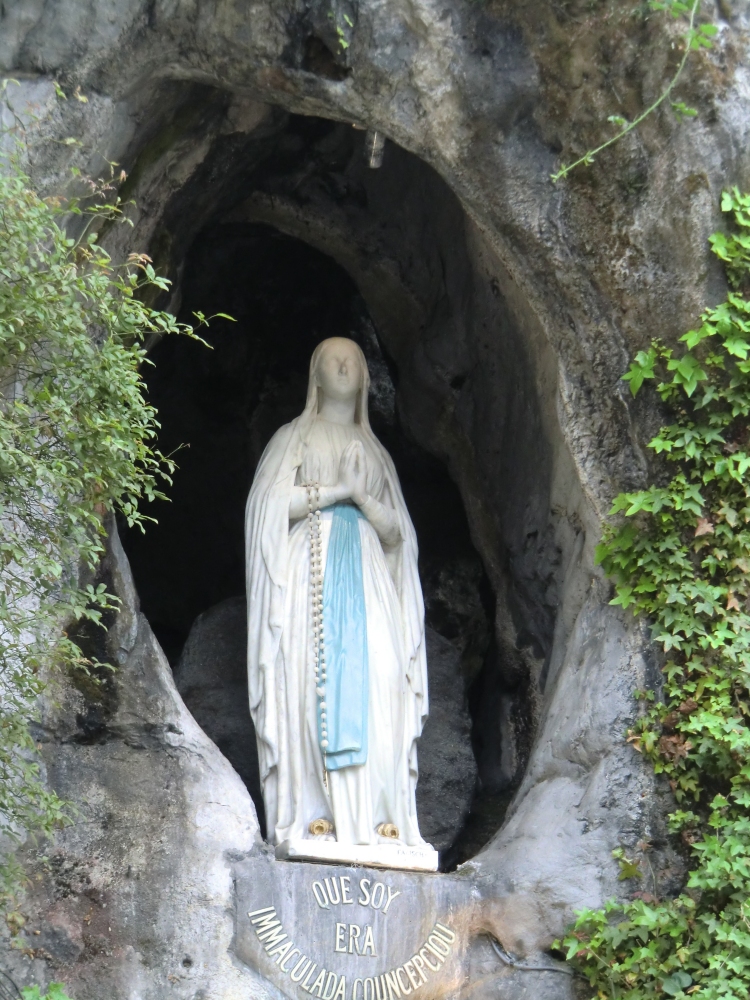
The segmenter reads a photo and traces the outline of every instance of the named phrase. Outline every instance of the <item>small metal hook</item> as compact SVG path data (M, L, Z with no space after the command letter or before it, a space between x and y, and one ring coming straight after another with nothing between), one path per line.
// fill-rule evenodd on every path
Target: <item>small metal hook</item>
M22 995L20 990L16 984L8 974L0 969L0 1000L22 1000Z
M549 972L564 974L570 976L575 976L576 972L567 968L554 966L533 966L520 963L506 952L502 948L493 936L488 935L493 948L496 953L503 963L512 968L524 971Z

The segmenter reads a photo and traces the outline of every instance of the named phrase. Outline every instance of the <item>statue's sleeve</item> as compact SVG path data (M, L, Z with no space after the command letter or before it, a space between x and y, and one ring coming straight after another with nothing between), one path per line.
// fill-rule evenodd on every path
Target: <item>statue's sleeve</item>
M423 597L418 570L418 549L416 535L400 486L397 474L390 456L382 449L389 493L398 522L401 542L387 554L399 598L405 647L407 658L407 677L411 694L410 731L413 741L419 737L428 714L428 692ZM414 744L412 758L412 766L416 773L416 753Z
M397 546L401 539L397 515L392 506L386 504L372 496L368 496L367 500L361 505L360 509L375 529L385 550L387 551Z

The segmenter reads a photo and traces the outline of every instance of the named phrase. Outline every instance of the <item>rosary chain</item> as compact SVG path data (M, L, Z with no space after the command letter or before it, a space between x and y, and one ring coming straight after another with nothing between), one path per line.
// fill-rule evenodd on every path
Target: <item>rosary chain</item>
M316 482L306 484L308 507L307 516L310 546L310 587L313 659L315 686L318 703L317 707L320 725L320 742L323 758L323 776L324 786L328 791L328 780L326 764L326 750L328 746L326 691L326 678L325 639L323 616L322 529L320 513L320 485Z

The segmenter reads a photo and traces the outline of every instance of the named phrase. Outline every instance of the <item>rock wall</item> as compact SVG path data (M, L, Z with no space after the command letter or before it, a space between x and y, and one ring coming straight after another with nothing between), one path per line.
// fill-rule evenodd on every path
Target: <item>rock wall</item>
M125 604L110 630L102 653L118 668L110 683L94 695L67 684L51 688L37 734L49 782L77 805L75 821L43 855L30 844L26 854L31 880L25 904L27 949L3 948L3 966L19 984L63 979L77 997L253 996L273 998L279 994L247 968L239 968L232 958L234 890L230 858L246 856L260 845L259 827L250 796L235 771L190 715L176 691L170 667L141 613L125 556L113 530L110 554L102 568L102 577Z
M643 630L608 605L610 590L593 565L593 550L612 495L644 481L649 471L644 446L660 415L646 399L630 402L619 379L629 356L656 334L672 338L689 326L703 303L721 294L723 276L706 251L706 236L717 227L720 188L750 185L747 2L716 7L721 31L714 51L694 57L684 90L700 117L679 126L666 109L589 169L553 186L548 174L598 139L607 113L633 114L655 97L675 58L659 21L627 18L615 4L377 0L373 2L154 0L102 2L7 0L0 8L0 64L21 82L11 98L19 112L38 118L29 128L28 159L40 190L58 190L72 164L96 174L104 156L127 169L135 230L106 233L112 253L146 248L178 282L188 248L208 224L269 224L330 254L355 281L396 370L399 420L411 436L446 465L460 490L472 535L496 598L496 666L488 670L474 715L503 736L494 769L517 789L503 824L488 846L449 878L464 949L460 976L467 995L570 997L573 984L565 974L517 972L504 966L482 935L492 933L509 952L539 961L576 909L620 891L610 850L650 837L656 879L667 892L681 872L663 832L664 794L622 737L637 711L631 691L656 682L658 660ZM19 980L64 978L79 1000L106 994L118 998L276 996L276 990L237 951L234 880L265 856L251 799L235 772L187 712L144 618L114 537L109 569L125 604L108 637L119 670L103 703L65 686L48 702L40 739L49 782L80 805L80 820L51 846L27 902L30 950L5 959ZM382 170L366 173L355 144L342 162L342 130L352 123L384 132L390 140ZM293 139L300 118L343 123L310 143ZM88 104L56 99L52 80L88 96ZM83 139L82 148L60 143L69 134Z

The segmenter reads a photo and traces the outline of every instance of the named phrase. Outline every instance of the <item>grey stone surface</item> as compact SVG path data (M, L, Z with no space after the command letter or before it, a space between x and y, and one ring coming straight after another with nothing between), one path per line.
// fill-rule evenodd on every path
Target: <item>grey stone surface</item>
M248 790L260 815L262 810L262 802L255 731L249 711L247 687L247 615L245 597L228 598L200 615L194 623L174 672L176 686L187 707L197 722L235 769Z
M241 777L260 812L262 805L254 731L248 708L246 670L246 603L244 597L228 598L201 615L194 624L175 670L175 683L186 705L205 733L213 740ZM416 799L422 836L440 852L449 848L461 829L474 793L476 770L470 739L471 720L466 709L460 657L455 647L432 629L428 629L428 665L430 689L430 716L419 744L419 780Z
M115 533L102 576L125 603L107 637L105 653L118 669L100 692L68 685L51 688L38 734L49 782L77 806L73 822L46 851L47 860L32 848L26 857L33 878L24 903L28 949L3 949L3 966L18 983L65 981L74 997L152 998L209 996L274 998L277 994L248 969L233 962L229 953L233 934L234 888L231 859L249 853L260 840L255 810L241 779L188 713L174 686L171 669L139 610L129 570Z
M488 951L481 935L493 932L517 956L539 956L580 905L594 906L619 890L611 847L652 837L656 878L667 887L680 867L666 848L663 795L621 736L637 711L631 691L657 680L656 659L641 628L608 606L610 591L594 566L593 549L614 492L643 483L648 470L644 446L660 419L653 405L629 400L618 377L655 332L672 340L690 326L703 304L723 294L722 273L706 252L706 236L721 224L718 193L725 184L750 185L747 2L723 10L717 47L692 59L685 94L701 111L696 122L680 126L664 110L584 174L552 186L549 171L599 140L616 91L637 109L659 92L671 53L660 29L607 19L607 4L577 18L575 5L384 0L358 5L346 54L330 48L341 4L177 0L59 1L6 0L0 11L0 61L21 84L11 99L39 117L29 134L29 159L40 189L57 190L73 164L97 172L103 154L129 170L135 229L107 234L112 253L150 249L178 280L187 247L207 224L267 223L324 250L344 266L360 288L398 376L397 409L413 439L446 463L459 488L497 603L495 636L500 684L486 700L500 753L480 768L480 780L518 787L507 820L490 844L459 872L472 891L465 996L568 998L567 977L506 970ZM83 817L51 846L25 909L44 942L29 960L11 951L4 960L22 980L64 978L78 999L276 997L276 989L233 952L234 904L253 882L234 890L229 866L258 849L255 813L244 785L187 713L120 568L124 608L110 635L120 666L108 703L86 704L81 693L63 684L40 733L48 781L79 804ZM328 160L325 146L293 145L288 112L379 128L391 139L382 169L368 177ZM88 105L55 100L53 78L88 95ZM59 142L73 133L84 141L80 149Z
M430 713L418 746L419 777L416 796L421 835L440 852L448 850L460 832L474 796L477 770L471 746L471 720L467 710L459 652L452 643L428 627L427 643Z

